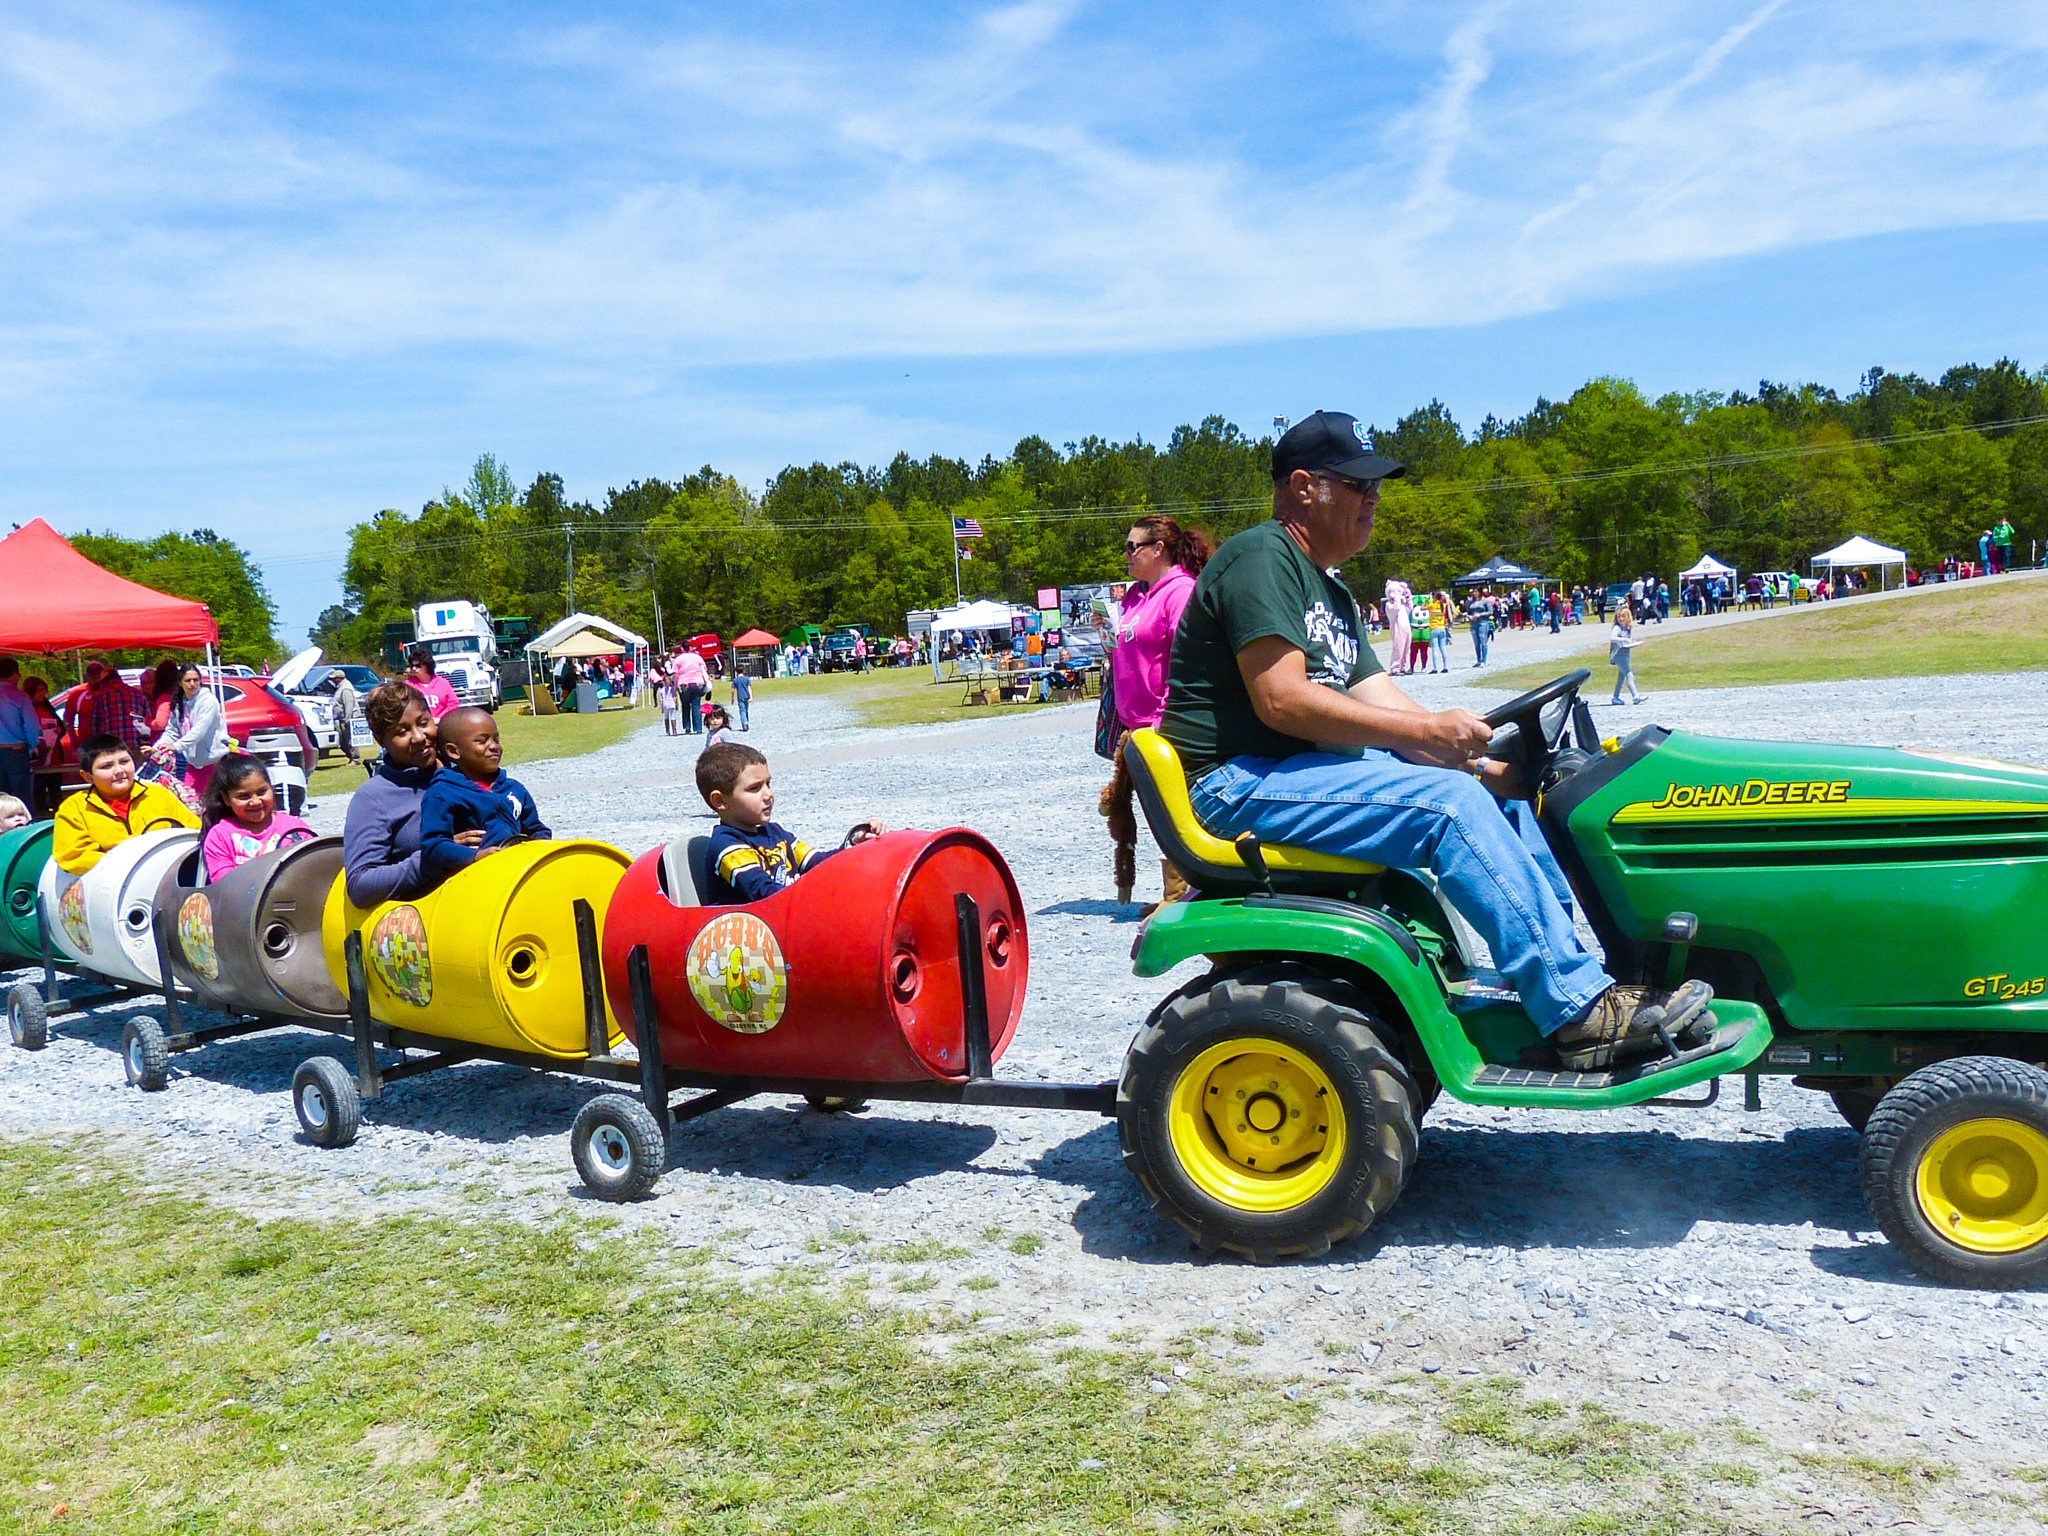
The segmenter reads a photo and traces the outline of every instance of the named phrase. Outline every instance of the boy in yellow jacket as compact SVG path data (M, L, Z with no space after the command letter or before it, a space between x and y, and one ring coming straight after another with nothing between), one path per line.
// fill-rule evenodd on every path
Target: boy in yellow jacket
M106 853L129 838L148 831L180 827L198 829L199 821L177 796L159 786L137 782L131 750L116 736L102 734L88 737L80 747L80 762L91 783L85 790L68 796L57 811L52 836L52 857L63 871L77 876L91 869Z

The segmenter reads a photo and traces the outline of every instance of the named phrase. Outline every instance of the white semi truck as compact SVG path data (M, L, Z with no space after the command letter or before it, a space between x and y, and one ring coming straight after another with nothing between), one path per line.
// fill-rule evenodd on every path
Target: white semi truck
M499 661L492 616L484 606L461 600L449 600L423 604L415 611L416 644L425 645L434 656L438 675L446 679L464 704L496 709L501 701Z

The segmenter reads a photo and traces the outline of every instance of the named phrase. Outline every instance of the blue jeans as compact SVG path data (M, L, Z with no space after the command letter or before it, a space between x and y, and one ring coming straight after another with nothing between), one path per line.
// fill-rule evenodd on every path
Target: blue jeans
M1207 773L1192 788L1192 808L1205 827L1226 838L1250 831L1269 842L1434 874L1454 907L1486 941L1496 966L1516 987L1531 1018L1546 1036L1582 1014L1613 981L1578 941L1570 915L1571 888L1543 840L1532 806L1522 801L1501 802L1466 774L1407 763L1388 752L1368 749L1361 759L1313 752L1282 759L1246 756L1232 759Z
M740 729L744 731L750 729L750 696L739 696L735 698L738 711Z
M1475 665L1482 665L1486 662L1489 644L1493 633L1493 626L1490 621L1481 619L1473 622L1471 626L1471 633L1476 655Z

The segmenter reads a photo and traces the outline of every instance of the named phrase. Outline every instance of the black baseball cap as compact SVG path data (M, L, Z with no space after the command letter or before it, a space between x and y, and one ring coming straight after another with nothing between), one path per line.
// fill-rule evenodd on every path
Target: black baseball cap
M1287 479L1295 470L1328 471L1358 479L1398 478L1405 474L1405 465L1374 454L1366 427L1346 413L1322 410L1293 424L1273 447L1272 470L1275 482Z

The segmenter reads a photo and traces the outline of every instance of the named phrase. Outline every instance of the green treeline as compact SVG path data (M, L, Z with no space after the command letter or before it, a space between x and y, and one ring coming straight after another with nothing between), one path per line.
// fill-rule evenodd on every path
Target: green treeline
M113 573L161 592L206 603L220 632L220 658L225 662L260 666L279 657L280 646L272 631L277 613L257 568L243 549L206 528L190 534L165 533L144 541L111 534L83 533L69 540L79 553ZM113 652L122 664L148 664L160 659L158 650Z
M342 605L322 615L314 640L357 656L376 652L384 623L431 599L465 597L545 626L566 612L566 531L573 526L576 604L652 635L657 595L668 636L856 620L899 633L907 610L952 602L951 517L974 517L984 530L961 574L965 594L1030 602L1036 588L1119 576L1127 520L1160 509L1228 536L1269 513L1271 444L1213 416L1157 444L1086 439L1063 450L1028 436L1003 460L895 459L880 469L847 463L786 468L760 495L709 466L679 480L637 480L595 504L566 501L559 476L542 473L522 493L494 458L480 459L466 486L428 503L416 518L388 510L352 530ZM1975 556L1977 534L2006 517L2017 527L2016 553L2048 533L2048 377L2003 360L1951 369L1936 382L1874 368L1849 397L1815 385L1648 398L1624 379L1595 378L1561 403L1541 398L1525 417L1466 430L1436 401L1373 433L1378 448L1412 466L1407 480L1387 485L1373 546L1345 571L1357 591L1375 594L1389 575L1437 586L1499 552L1573 583L1679 570L1706 551L1743 569L1805 569L1809 556L1858 533L1905 549L1916 565Z

